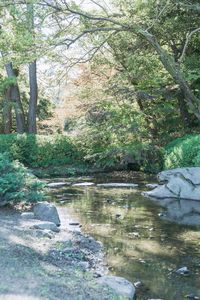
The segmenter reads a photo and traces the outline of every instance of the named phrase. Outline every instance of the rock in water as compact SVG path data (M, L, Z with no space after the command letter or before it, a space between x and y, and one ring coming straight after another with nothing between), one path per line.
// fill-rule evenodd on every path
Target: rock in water
M55 206L49 203L45 202L40 202L36 204L35 203L34 210L33 208L35 218L40 220L42 221L46 221L55 223L58 226L60 226L60 219L57 210Z
M52 188L60 188L65 186L69 186L71 184L68 182L51 182L53 183L49 183L48 182L47 187Z
M138 184L128 183L100 183L102 184L97 184L97 187L108 188L134 188L138 187Z
M158 177L160 181L164 181L167 182L151 191L145 192L144 195L146 195L157 198L172 198L183 199L196 200L200 201L200 167L195 167L191 168L179 168L171 170L165 171L159 173Z
M104 276L97 279L98 283L103 284L101 285L106 285L113 289L119 296L123 297L128 300L134 300L136 296L136 291L134 285L127 280L121 277L111 276Z

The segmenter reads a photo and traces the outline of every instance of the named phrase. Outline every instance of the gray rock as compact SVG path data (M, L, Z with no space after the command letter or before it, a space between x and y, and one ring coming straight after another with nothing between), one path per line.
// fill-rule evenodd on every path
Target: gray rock
M127 280L121 277L111 276L104 276L99 278L98 277L97 281L99 284L106 285L113 289L119 296L123 297L128 300L132 300L135 299L136 295L136 291L134 285Z
M188 274L189 273L189 269L187 267L183 267L181 268L176 270L176 273L178 274L185 275L183 274Z
M71 186L78 187L83 187L92 186L96 185L92 182L84 182L80 183L76 183Z
M159 186L158 184L146 184L147 189L148 188L152 188L153 189Z
M50 222L44 222L46 223L42 223L34 224L31 228L42 230L50 230L54 232L60 232L60 229L54 224L56 223Z
M158 198L172 198L183 199L196 200L200 201L200 169L199 167L195 168L180 168L161 172L158 177L160 178L158 179L162 181L166 181L168 182L164 184L159 186L153 190L151 191L145 192L144 195L145 195Z
M110 188L134 188L138 187L138 184L126 183L104 183L100 184L97 184L97 187Z
M70 221L69 224L71 226L79 226L81 224L77 221Z
M182 216L184 217L177 222L180 224L191 226L198 226L200 223L200 215L198 214L196 214L192 213L192 214L184 216Z
M187 168L179 168L163 171L158 174L158 177L159 181L169 181L170 177L176 174L181 174L184 178L189 180L190 181L194 184L196 185L200 184L200 167L189 167Z
M41 203L37 203L34 207L34 210L33 208L35 218L40 220L42 221L46 221L55 223L58 226L60 226L60 220L56 207L52 204L50 204L46 202L39 202Z
M199 300L200 298L194 294L190 294L185 296L187 297L185 298L192 300Z
M140 281L136 281L138 282L134 282L134 285L136 289L138 289L142 287L143 285L144 284Z
M52 230L45 229L43 230L38 230L40 229L36 230L35 235L37 238L47 238L52 239L55 235L53 231L52 233Z
M21 215L22 218L25 219L34 219L35 217L34 213L32 212L23 212Z

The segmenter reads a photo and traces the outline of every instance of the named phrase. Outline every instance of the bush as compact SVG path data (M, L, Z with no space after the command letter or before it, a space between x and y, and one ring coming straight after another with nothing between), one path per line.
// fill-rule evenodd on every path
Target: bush
M79 154L76 148L72 142L69 138L61 135L53 136L26 135L20 135L15 134L11 135L0 135L0 153L8 152L11 158L15 160L18 160L24 164L29 167L41 167L56 166L70 163L79 158Z
M187 135L181 138L179 138L168 144L165 148L164 165L165 169L168 169L180 167L195 167L200 166L200 135L194 134L196 135Z
M5 154L0 154L0 171L1 175L0 180L0 204L4 204L22 201L29 202L33 202L43 200L44 194L42 191L43 184L32 174L20 163L16 161L11 161L7 153L3 153Z

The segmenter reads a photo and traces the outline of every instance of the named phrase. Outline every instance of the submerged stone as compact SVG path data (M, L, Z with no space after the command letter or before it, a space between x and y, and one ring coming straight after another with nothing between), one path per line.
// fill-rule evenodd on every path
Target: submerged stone
M126 183L104 183L100 184L97 184L97 187L110 188L134 188L138 187L138 184Z
M96 185L92 182L84 182L80 183L76 183L71 186L75 187L83 187L92 186Z
M48 182L47 187L52 188L58 188L66 186L68 186L72 183L66 182L52 182L54 183L49 183Z

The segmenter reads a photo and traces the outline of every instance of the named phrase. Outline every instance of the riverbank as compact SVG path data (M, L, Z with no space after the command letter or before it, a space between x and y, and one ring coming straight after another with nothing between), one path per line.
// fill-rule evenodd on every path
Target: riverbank
M125 299L116 294L113 290L103 285L98 284L96 277L100 276L100 272L105 273L103 256L102 245L93 239L78 233L70 232L66 225L68 221L67 212L63 208L59 213L61 220L61 232L50 235L45 235L39 230L31 228L35 221L22 218L21 212L13 209L5 208L0 209L0 266L1 270L0 277L0 299L38 300L43 299L53 300L56 299L70 300L85 299L90 300Z

